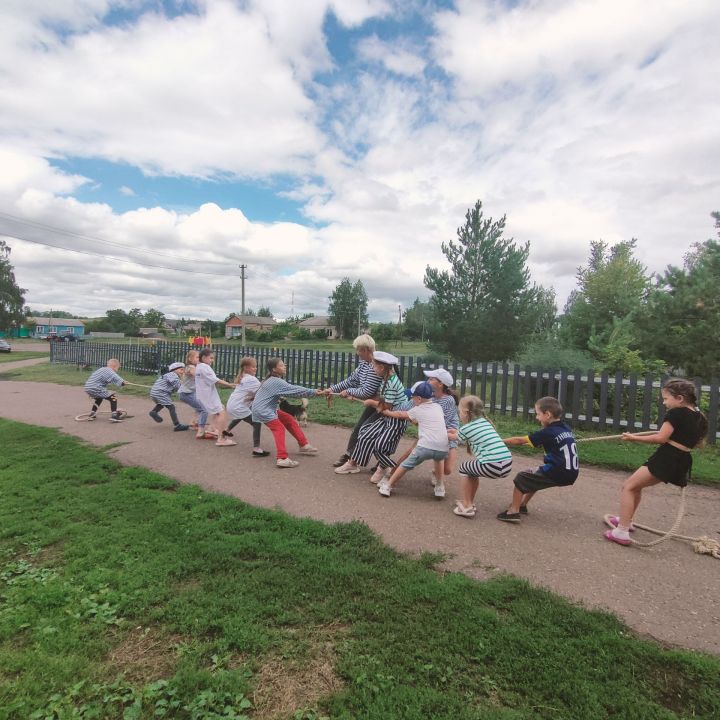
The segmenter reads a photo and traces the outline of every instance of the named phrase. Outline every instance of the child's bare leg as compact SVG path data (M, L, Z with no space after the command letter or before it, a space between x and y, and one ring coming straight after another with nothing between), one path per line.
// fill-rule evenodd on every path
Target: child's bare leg
M527 505L534 495L535 491L531 492L525 493L522 496L520 504L522 506L527 506Z
M444 467L444 476L450 476L454 472L456 464L457 448L450 448L448 454L443 463ZM437 468L436 470L436 477L440 477L440 475L437 475Z
M518 514L520 506L524 493L516 487L514 487L512 497L511 504L507 511L508 514Z
M406 450L401 457L397 460L397 464L398 466L409 457L410 454L417 444L417 440L416 440L411 447Z
M407 468L402 467L401 465L397 465L395 469L392 474L388 480L389 487L393 487L395 483L407 473Z
M433 472L436 479L441 482L443 481L443 475L448 473L444 473L444 460L433 460Z
M652 475L646 466L642 466L625 482L621 491L619 527L625 528L629 528L635 513L640 503L643 489L659 483L660 481Z
M461 485L462 503L465 508L470 508L474 506L474 502L479 486L479 477L461 475Z

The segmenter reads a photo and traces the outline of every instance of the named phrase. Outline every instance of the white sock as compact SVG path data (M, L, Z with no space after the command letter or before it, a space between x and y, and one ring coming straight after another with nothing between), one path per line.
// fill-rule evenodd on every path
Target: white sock
M619 539L628 540L630 539L629 532L629 528L622 528L619 526L613 529L612 532L613 536Z

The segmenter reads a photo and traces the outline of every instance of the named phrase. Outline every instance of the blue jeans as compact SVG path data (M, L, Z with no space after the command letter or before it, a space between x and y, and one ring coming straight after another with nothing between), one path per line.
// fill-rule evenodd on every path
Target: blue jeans
M178 393L178 399L187 404L199 413L198 424L199 427L204 427L207 423L207 413L199 402L197 401L195 392L194 391L190 393Z
M401 467L408 469L413 469L425 460L442 461L448 457L448 451L434 450L417 446L415 446L406 460L401 463Z

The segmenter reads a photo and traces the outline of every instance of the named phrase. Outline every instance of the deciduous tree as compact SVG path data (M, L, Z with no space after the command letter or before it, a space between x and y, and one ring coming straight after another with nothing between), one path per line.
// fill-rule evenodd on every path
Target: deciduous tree
M348 338L357 336L358 326L365 327L368 322L367 308L368 304L368 296L360 279L354 283L346 276L335 289L329 300L328 313L331 324L335 325L341 338Z
M23 309L25 301L24 294L26 290L18 286L15 279L14 270L9 260L11 249L6 242L0 240L0 328L5 329L21 324L24 319Z

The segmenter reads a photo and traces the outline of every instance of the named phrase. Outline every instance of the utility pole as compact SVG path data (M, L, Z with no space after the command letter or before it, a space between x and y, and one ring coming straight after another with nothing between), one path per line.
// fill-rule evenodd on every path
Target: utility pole
M399 303L398 307L398 311L399 315L398 320L398 337L401 348L402 346L402 315L401 306ZM398 342L396 339L396 348Z
M357 336L359 336L361 332L361 309L362 308L358 307L358 317L357 332Z
M241 331L241 339L242 347L244 348L246 344L245 325L245 269L248 267L244 264L242 264L239 266L241 270L241 316L242 320Z

